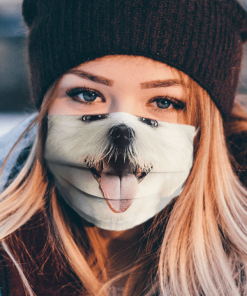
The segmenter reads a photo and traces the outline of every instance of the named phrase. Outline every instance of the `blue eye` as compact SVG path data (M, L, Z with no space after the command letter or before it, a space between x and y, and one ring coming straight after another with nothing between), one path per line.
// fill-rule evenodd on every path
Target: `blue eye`
M153 101L154 102L156 102L157 107L160 109L184 109L186 104L181 101L171 97L165 97L163 98L158 98Z
M77 88L73 89L70 89L66 91L66 93L70 98L71 96L72 100L81 102L82 103L90 103L94 102L97 98L100 98L100 100L102 96L96 92L96 91L84 88Z
M95 92L89 91L84 91L82 92L76 96L80 99L88 102L93 102L98 96Z
M172 102L166 99L158 99L157 101L156 99L156 103L158 107L164 109L168 109L172 103Z

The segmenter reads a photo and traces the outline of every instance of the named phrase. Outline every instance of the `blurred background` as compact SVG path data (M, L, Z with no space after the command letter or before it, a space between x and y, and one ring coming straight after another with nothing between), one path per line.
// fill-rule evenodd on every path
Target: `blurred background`
M29 83L27 66L26 41L27 31L22 19L21 8L22 0L0 0L0 136L5 133L16 125L35 110L30 101Z
M21 14L21 8L22 0L0 0L0 136L7 132L30 114L35 111L35 109L31 102L30 97L26 48L27 44L26 43L27 30L23 22ZM238 92L241 94L247 94L247 46L245 52L245 57L242 69L241 79ZM239 1L247 10L247 0L239 0Z

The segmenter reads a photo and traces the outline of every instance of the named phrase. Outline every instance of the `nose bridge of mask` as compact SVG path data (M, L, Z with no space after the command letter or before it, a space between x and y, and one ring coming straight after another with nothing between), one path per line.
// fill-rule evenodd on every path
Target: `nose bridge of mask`
M135 116L127 113L118 112L105 115L97 119L97 114L93 117L53 115L49 119L49 128L45 151L45 158L48 165L61 187L62 180L66 180L66 187L76 188L77 194L91 196L91 203L95 202L96 198L103 199L111 213L121 215L133 207L133 201L144 197L156 195L158 199L170 197L175 192L181 189L189 174L193 160L193 141L195 134L195 128L191 126L164 122ZM66 199L70 198L71 190L66 190Z

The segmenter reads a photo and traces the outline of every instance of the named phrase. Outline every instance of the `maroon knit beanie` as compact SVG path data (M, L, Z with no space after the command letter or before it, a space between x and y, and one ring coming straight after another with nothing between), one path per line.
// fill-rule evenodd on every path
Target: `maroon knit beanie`
M29 39L29 59L33 97L39 109L45 93L55 80L70 69L84 62L108 55L131 55L142 56L163 62L180 70L187 74L206 90L219 109L225 119L230 114L236 92L239 76L243 44L247 39L247 12L234 0L23 0L23 16L30 30Z

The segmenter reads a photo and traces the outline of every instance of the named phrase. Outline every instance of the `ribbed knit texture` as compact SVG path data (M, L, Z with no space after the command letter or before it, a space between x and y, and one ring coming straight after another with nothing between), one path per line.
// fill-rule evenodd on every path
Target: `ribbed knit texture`
M108 55L133 55L142 56L163 62L180 70L187 74L207 91L225 119L230 114L238 83L242 54L242 47L247 38L247 12L234 0L35 0L23 0L23 16L30 29L29 40L29 58L33 96L39 109L45 93L53 82L71 68L75 67L84 62Z

